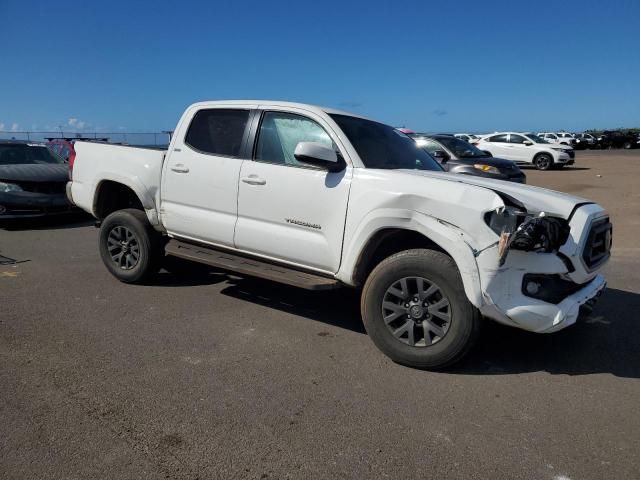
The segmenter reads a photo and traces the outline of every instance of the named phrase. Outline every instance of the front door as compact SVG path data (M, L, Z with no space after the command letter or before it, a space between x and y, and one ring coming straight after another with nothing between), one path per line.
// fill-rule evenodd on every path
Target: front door
M331 173L323 169L306 165L298 161L294 156L295 147L300 142L316 142L337 148L329 133L332 129L320 117L300 115L277 111L265 111L262 115L252 160L243 162L240 174L238 205L238 219L235 232L235 243L237 248L246 252L329 273L337 272L340 265L343 236L351 178L351 167L347 166L343 171Z
M249 109L210 108L196 111L188 127L179 129L173 142L163 169L161 192L161 213L164 226L171 235L223 246L233 247L233 236L237 215L238 180L241 168L243 147L248 129Z
M509 159L518 162L531 162L532 155L532 151L530 146L525 145L524 141L528 141L524 136L516 134L509 134L509 142L507 146L509 150Z

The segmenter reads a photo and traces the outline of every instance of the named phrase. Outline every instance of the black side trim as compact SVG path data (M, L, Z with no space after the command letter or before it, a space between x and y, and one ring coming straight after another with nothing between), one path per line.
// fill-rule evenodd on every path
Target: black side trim
M243 139L243 143L241 153L243 159L253 160L253 154L255 146L255 142L262 115L262 110L258 109L251 110L246 130L245 131Z
M248 257L240 254L216 249L209 246L201 246L173 239L165 246L166 254L210 265L223 270L240 274L257 277L310 290L324 290L336 288L342 286L341 282L332 277L325 276L314 273L302 271L285 265L272 263L264 260Z

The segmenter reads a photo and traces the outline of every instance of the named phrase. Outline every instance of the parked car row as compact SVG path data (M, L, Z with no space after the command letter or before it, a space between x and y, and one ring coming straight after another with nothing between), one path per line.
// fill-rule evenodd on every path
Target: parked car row
M627 149L640 148L640 133L634 133L618 131L605 131L597 136L587 132L581 133L559 132L538 132L537 136L549 143L570 146L576 149L603 149L620 148ZM476 135L465 133L453 134L458 138L473 143L477 142L481 138L487 135Z
M575 164L575 150L569 145L558 143L551 143L533 133L509 132L496 132L492 134L473 138L466 134L434 134L416 133L404 128L402 132L412 137L420 147L433 157L449 172L517 182L526 184L526 175L518 168L517 164L534 166L541 171ZM470 137L471 142L463 140Z
M419 146L433 157L449 172L517 182L518 183L526 183L526 176L513 161L493 157L490 153L482 150L456 136L440 134L439 135L409 134Z
M633 134L631 133L625 133L618 131L606 131L596 138L596 142L597 148L616 148L631 149L640 148L640 133Z

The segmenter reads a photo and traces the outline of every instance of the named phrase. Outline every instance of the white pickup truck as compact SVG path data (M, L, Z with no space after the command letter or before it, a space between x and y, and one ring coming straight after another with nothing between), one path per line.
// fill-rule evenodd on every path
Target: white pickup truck
M67 191L70 200L100 220L100 253L108 270L123 282L142 282L176 257L197 261L225 270L316 290L347 286L361 289L361 312L366 329L375 344L397 363L434 369L450 366L470 350L484 317L532 332L554 332L575 323L581 306L592 304L606 286L600 271L610 256L611 226L607 212L593 202L550 190L506 182L447 173L409 137L391 127L356 115L304 104L267 101L225 101L193 104L185 111L176 128L167 151L77 141L76 159Z

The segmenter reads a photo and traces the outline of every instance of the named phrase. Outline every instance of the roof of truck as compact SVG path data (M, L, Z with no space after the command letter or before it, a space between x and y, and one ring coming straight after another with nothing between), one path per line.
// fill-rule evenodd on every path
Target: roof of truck
M274 100L216 100L214 101L204 101L195 103L191 106L201 107L227 105L232 106L253 105L270 107L268 106L275 106L295 108L318 112L322 112L328 114L336 114L345 115L362 118L368 118L361 115L336 109L310 104L294 102Z

